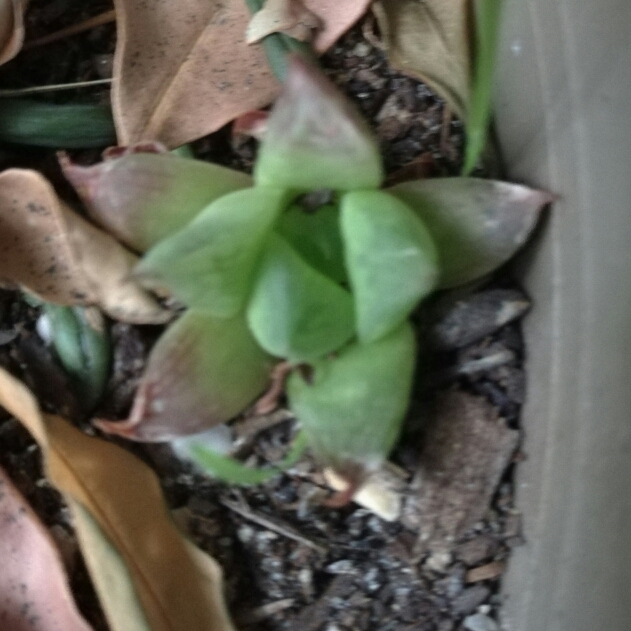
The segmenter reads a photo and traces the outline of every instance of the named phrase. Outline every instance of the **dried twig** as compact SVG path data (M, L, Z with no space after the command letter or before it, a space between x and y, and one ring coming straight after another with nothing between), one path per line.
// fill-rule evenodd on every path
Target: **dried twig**
M102 85L107 85L111 83L113 79L102 79L72 83L48 85L14 89L0 89L0 98L8 98L25 96L35 94L60 91Z
M99 26L112 22L116 20L116 11L113 9L89 18L79 23L69 26L47 35L25 43L23 49L33 48L54 42Z
M254 511L249 506L245 501L239 502L223 497L220 501L225 507L248 520L276 533L296 541L315 550L321 554L327 554L327 549L304 536L290 526L282 523L277 520Z

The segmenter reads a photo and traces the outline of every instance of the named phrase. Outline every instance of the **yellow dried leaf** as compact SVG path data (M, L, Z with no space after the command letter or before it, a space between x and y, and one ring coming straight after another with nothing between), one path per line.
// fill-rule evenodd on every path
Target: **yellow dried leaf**
M301 0L267 0L262 9L253 16L248 26L246 40L248 44L256 43L271 34L281 32L300 41L312 41L315 30L322 26L319 18L306 7Z
M470 61L469 20L470 0L385 0L374 5L374 10L386 47L387 55L392 66L425 82L441 96L461 119L466 120L470 91L471 72Z
M15 57L21 48L24 40L24 12L29 0L0 0L0 65L5 63Z
M47 475L68 501L74 517L79 540L111 627L116 631L234 631L223 602L221 570L214 560L194 547L179 534L165 507L157 477L144 463L123 449L105 441L87 436L60 417L42 414L33 396L22 383L0 368L0 403L26 427L37 440L43 452ZM117 585L123 597L115 600L110 593L101 592Z
M148 293L128 277L137 259L108 234L96 228L61 202L52 187L41 174L30 170L11 169L0 174L0 280L17 285L46 301L64 305L98 305L113 318L134 323L160 323L169 319L169 313L162 309Z

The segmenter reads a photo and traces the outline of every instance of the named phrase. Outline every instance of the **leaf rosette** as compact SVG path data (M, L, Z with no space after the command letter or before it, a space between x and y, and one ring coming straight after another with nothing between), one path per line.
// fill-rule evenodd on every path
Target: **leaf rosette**
M225 422L254 402L269 386L274 364L284 361L290 370L286 391L290 407L296 412L309 444L321 461L358 480L380 463L393 446L408 408L415 366L415 338L408 319L421 300L437 289L456 286L483 276L504 263L524 243L549 195L524 187L468 178L411 181L383 190L384 171L376 139L352 104L309 61L293 56L282 92L268 119L252 178L228 169L164 154L129 154L89 168L65 164L66 173L82 197L93 220L114 232L119 240L144 254L134 271L134 278L147 288L172 296L190 310L154 346L130 419L122 423L100 422L101 427L132 439L158 441L196 433ZM199 457L202 447L191 449Z

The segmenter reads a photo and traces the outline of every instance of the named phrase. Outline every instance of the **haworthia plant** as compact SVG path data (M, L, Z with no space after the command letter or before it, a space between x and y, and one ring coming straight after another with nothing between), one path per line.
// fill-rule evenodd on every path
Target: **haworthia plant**
M467 178L411 182L382 190L383 168L375 138L352 106L317 69L298 56L290 61L282 94L271 113L251 181L233 171L172 156L126 156L103 166L65 169L81 190L93 216L139 250L148 249L136 271L138 278L173 295L191 309L168 329L153 351L129 421L123 423L101 422L101 427L140 440L167 440L199 432L229 419L252 402L269 385L274 361L286 361L291 371L287 384L288 401L302 425L308 443L323 463L356 480L386 457L397 437L407 409L415 363L415 339L408 319L411 312L433 289L470 281L500 266L524 243L549 195L522 187ZM195 445L192 436L187 450L205 467L242 482L266 479L268 474L252 474ZM145 174L135 180L128 173Z

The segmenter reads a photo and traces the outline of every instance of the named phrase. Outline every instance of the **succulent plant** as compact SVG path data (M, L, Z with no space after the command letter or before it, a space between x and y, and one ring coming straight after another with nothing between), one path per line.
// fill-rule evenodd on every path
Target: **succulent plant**
M415 338L408 318L419 302L435 289L457 285L482 276L507 260L524 243L549 195L523 187L468 178L414 181L383 190L384 171L377 142L357 111L317 68L297 55L291 59L284 88L269 117L252 178L222 167L165 154L130 153L87 169L65 163L66 174L82 196L93 219L143 255L134 273L148 288L171 295L188 308L185 314L165 332L152 352L129 419L123 422L102 422L100 426L138 440L166 440L200 431L224 422L254 402L266 390L274 364L283 361L290 367L285 391L310 446L321 461L355 482L387 456L396 439L408 407L415 366Z

